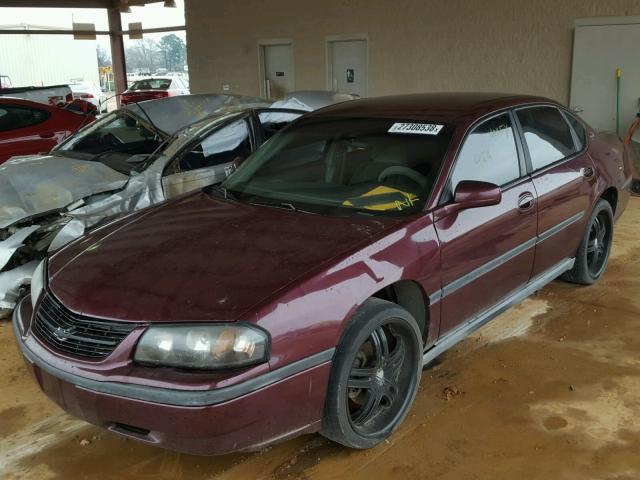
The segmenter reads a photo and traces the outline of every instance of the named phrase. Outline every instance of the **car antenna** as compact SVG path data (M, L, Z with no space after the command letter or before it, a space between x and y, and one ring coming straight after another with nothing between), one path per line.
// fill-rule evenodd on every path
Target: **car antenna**
M158 132L162 132L156 124L152 121L150 117L146 111L140 104L140 103L134 101L133 103L140 108L140 109L144 114L147 119L153 128Z

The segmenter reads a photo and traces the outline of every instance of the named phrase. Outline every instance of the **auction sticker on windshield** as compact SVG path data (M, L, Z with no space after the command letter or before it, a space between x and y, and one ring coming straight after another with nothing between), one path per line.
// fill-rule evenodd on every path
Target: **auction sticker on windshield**
M388 133L416 134L429 135L438 135L442 129L444 125L433 124L411 123L394 123L388 131Z

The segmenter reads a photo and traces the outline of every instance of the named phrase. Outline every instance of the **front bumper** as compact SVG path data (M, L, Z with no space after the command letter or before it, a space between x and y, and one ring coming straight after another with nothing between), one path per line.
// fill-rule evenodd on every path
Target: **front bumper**
M172 450L201 455L214 455L246 450L255 450L275 442L300 434L318 431L320 424L333 351L323 352L321 356L310 357L308 368L280 369L230 387L207 391L192 391L134 385L120 382L103 382L86 378L50 365L39 357L36 352L25 345L24 339L30 334L22 316L28 309L23 302L14 311L14 329L19 348L43 392L67 412L86 421L124 436Z

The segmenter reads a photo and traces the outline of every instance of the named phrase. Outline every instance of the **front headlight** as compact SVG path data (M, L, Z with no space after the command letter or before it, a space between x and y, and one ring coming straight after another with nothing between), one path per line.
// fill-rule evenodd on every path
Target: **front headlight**
M37 266L33 274L31 281L31 285L30 289L32 308L35 309L36 304L44 288L45 280L45 268L46 258Z
M268 357L269 337L264 331L252 326L246 325L223 324L219 325L159 326L150 326L142 336L136 348L134 358L137 363L193 369L215 369L241 367L266 361Z

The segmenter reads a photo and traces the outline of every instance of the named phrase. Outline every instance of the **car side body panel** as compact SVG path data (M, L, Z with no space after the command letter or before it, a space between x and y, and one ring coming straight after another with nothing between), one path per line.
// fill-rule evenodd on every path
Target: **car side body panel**
M277 296L267 299L246 318L272 333L271 369L275 369L306 356L310 348L314 351L321 351L334 346L352 315L365 300L385 288L402 281L412 281L418 284L424 296L426 315L424 328L426 345L432 344L437 338L440 318L440 305L438 297L441 284L438 242L431 216L429 215L392 228L363 248L353 250L333 260L331 266L303 281L297 282ZM299 338L300 342L291 342L292 338Z
M582 239L595 197L595 185L594 164L586 152L536 173L532 177L538 199L538 229L539 241L536 248L533 276L540 274L559 262L560 260L574 256ZM593 173L587 177L589 171Z
M596 171L596 179L597 183L595 187L596 199L600 197L608 189L614 188L617 193L617 207L614 213L615 221L621 216L627 205L631 194L630 189L632 179L631 170L633 151L625 149L619 137L613 133L597 134L590 128L588 132L589 144L589 154L593 160Z
M530 209L523 211L518 208L519 198L526 193L535 192L529 177L525 177L502 192L501 204L459 211L441 219L435 224L441 246L442 268L442 316L440 336L448 332L477 312L488 307L529 280L533 262L537 223L535 202ZM491 269L486 267L501 258Z

